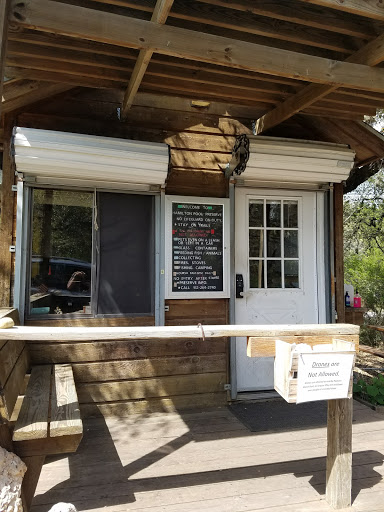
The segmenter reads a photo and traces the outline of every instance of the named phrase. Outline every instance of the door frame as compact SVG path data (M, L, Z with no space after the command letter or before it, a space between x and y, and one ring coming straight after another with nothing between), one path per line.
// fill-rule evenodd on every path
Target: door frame
M329 243L328 239L330 235L329 231L326 227L326 190L300 189L292 189L253 187L249 187L250 194L271 195L288 195L291 193L296 193L315 192L315 199L314 197L316 213L315 218L315 224L316 234L315 238L316 250L316 280L315 284L317 292L317 317L318 323L325 323L327 319L327 306L328 302L326 281L327 271L326 271L329 255L327 249ZM230 211L230 272L231 278L229 308L229 318L230 324L235 325L236 321L235 314L235 281L236 263L235 258L236 214L236 187L235 183L229 183ZM229 341L230 373L230 392L231 400L236 400L238 396L237 375L236 346L236 338L231 337Z

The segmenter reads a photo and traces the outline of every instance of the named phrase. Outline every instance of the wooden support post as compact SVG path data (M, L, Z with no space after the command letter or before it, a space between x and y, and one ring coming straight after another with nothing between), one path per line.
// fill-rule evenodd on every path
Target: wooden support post
M351 506L352 470L352 423L353 403L353 399L340 399L338 400L328 400L328 407L327 434L327 456L326 479L326 499L330 506L336 509L345 508Z
M23 462L26 464L27 468L22 484L22 496L23 508L25 512L29 511L34 495L40 475L42 467L45 461L45 455L38 456L22 457Z
M10 247L12 245L14 206L14 193L11 188L14 183L14 174L13 161L11 153L11 143L13 124L13 119L5 115L4 124L4 141L3 164L3 171L1 195L0 243L0 307L9 307L11 296L11 284L12 262Z
M10 0L3 0L0 3L0 117L1 115L1 106L2 94L4 79L4 73L6 57L6 53L8 34L8 16L10 4Z
M335 261L335 282L336 300L337 322L340 323L345 323L345 312L344 289L344 261L343 238L343 184L334 184L334 239Z
M10 429L7 423L5 422L0 424L0 446L8 451L12 452L13 448L12 437Z

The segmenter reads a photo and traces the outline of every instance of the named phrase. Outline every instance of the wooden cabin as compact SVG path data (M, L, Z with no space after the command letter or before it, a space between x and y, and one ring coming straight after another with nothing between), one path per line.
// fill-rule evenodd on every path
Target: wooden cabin
M2 178L0 240L0 306L18 309L22 326L163 326L200 325L202 340L206 324L304 324L344 322L342 212L343 192L352 190L373 173L371 165L384 157L384 137L363 121L384 106L383 36L384 32L384 7L380 2L325 0L252 1L248 0L27 0L0 4ZM63 342L54 339L29 342L32 364L72 363L82 414L115 414L221 404L272 389L270 359L249 360L241 338L220 338L201 343L195 339L155 340Z

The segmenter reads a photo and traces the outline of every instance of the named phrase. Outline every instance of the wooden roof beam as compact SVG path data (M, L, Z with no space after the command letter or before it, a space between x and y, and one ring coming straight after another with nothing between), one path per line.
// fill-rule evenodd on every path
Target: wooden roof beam
M5 62L6 58L6 52L8 32L8 20L10 5L10 0L3 0L0 4L0 98L2 98L4 79ZM0 117L2 113L2 106L0 102Z
M310 84L297 93L286 100L257 120L255 126L255 134L257 135L281 123L326 96L330 93L338 89L338 85ZM375 66L384 60L384 34L382 34L351 56L347 58L345 62L370 66Z
M135 96L139 88L153 53L153 49L150 48L141 50L132 73L127 89L125 93L122 105L121 115L123 119L126 118L129 109L132 105ZM154 11L151 18L151 22L158 24L163 24L165 23L172 6L174 0L157 0Z
M198 0L198 2L221 7L272 18L275 20L281 20L299 24L307 27L311 27L359 38L369 40L375 37L373 29L376 25L372 20L363 20L355 17L344 12L326 10L318 6L302 4L298 9L298 4L292 0L263 0Z
M23 89L21 85L17 89L19 94L15 97L15 92L9 86L9 96L5 88L4 92L4 96L1 107L3 113L11 112L36 102L61 93L74 87L70 85L61 83L50 83L48 82L42 83L30 81L30 84L25 84ZM21 80L24 82L29 82L25 80Z
M338 10L374 19L384 21L384 5L381 1L373 0L300 0L300 1Z
M119 46L142 49L154 48L157 53L235 68L312 82L356 89L384 92L384 70L347 62L338 61L266 46L166 25L159 25L148 21L130 18L111 13L94 10L69 4L60 3L53 0L27 0L15 5L11 15L12 23L16 26L29 28L101 42L111 43Z

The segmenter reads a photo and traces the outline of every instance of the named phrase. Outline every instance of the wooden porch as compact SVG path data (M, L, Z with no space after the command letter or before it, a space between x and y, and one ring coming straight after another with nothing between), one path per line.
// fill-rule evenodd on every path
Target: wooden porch
M326 425L307 429L251 433L226 407L182 412L138 414L123 418L89 418L84 421L84 437L76 454L47 459L39 480L32 508L32 512L46 512L55 503L62 501L73 503L79 511L119 512L128 510L182 512L201 510L234 512L259 510L293 512L332 511L325 499ZM384 499L384 416L355 401L353 429L353 505L351 510L357 511L382 512Z

